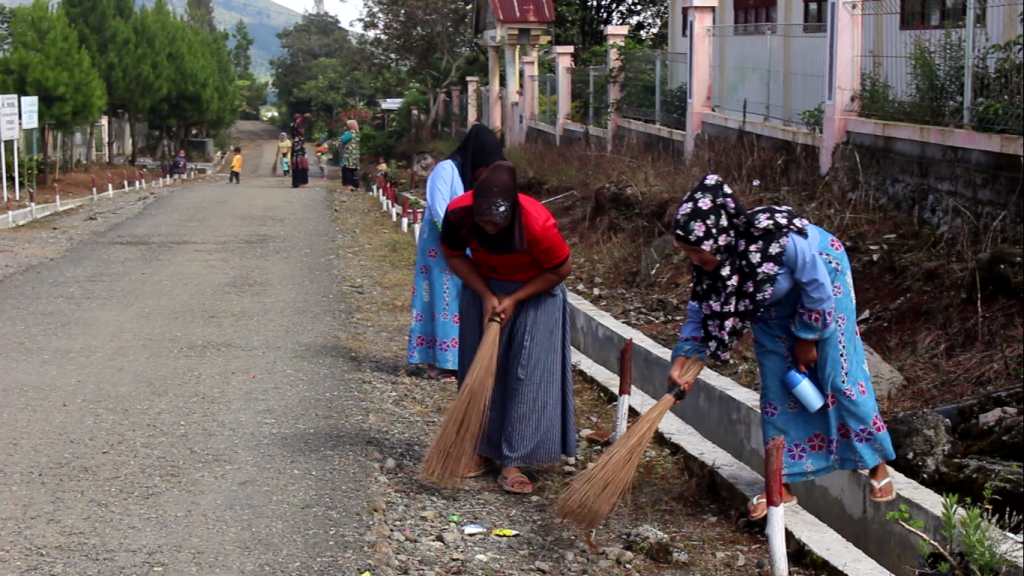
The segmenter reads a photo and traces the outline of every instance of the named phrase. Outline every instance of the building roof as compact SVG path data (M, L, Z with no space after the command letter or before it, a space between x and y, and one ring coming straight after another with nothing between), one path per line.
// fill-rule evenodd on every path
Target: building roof
M540 23L552 23L555 19L555 12L553 0L490 0L491 5L495 19L505 24Z

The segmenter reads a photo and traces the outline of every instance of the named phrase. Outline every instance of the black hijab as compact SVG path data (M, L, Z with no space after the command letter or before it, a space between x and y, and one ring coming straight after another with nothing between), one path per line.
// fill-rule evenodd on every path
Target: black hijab
M456 226L467 241L473 238L484 252L498 255L518 253L526 249L515 167L507 161L499 161L492 164L476 182L473 192L473 204L467 207L450 209L446 215ZM489 223L501 226L500 230L493 234L486 231L479 223Z
M464 191L467 192L474 189L474 174L482 167L506 160L502 150L502 145L494 132L486 126L478 123L472 126L457 148L448 158L454 162L458 168L463 183Z
M722 261L720 266L711 272L694 265L692 300L702 306L702 329L707 355L716 360L727 361L734 346L760 314L773 292L776 278L781 269L790 231L806 237L810 222L788 207L764 207L747 211L724 181L716 175L709 175L682 200L675 217L673 233L677 241L709 252Z

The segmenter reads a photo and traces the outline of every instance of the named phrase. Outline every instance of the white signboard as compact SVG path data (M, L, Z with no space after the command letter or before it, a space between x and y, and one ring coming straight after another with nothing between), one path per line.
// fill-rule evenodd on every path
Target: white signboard
M25 96L20 98L21 104L21 114L22 130L38 129L38 96Z
M18 139L19 135L19 116L18 95L0 95L0 140L6 141Z

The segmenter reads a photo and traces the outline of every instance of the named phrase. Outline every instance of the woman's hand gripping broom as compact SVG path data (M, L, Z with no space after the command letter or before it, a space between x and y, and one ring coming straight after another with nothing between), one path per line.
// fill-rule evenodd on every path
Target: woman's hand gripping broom
M500 319L492 317L488 322L476 354L455 400L449 409L422 465L420 479L443 488L453 488L464 484L466 473L472 469L478 447L489 412L490 403L495 382L498 351L502 324Z
M703 367L703 362L693 357L685 363L681 374L675 379L687 385L686 389L673 383L665 395L630 427L626 433L612 445L598 461L575 480L559 502L558 515L562 518L570 521L587 530L595 530L612 512L616 505L629 489L641 460L662 419L672 406L685 398L688 389Z

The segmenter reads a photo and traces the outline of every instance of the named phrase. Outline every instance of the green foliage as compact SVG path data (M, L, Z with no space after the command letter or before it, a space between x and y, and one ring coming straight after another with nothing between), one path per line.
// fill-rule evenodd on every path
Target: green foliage
M376 166L376 158L390 156L392 152L402 139L402 133L396 130L380 131L363 129L360 133L360 147L362 154L373 158Z
M930 563L929 568L955 576L1000 576L1010 559L998 541L1002 537L988 512L996 483L986 488L983 502L975 506L968 498L962 505L959 496L952 494L943 497L942 525L940 537L935 540L923 538L919 544L919 554ZM890 512L887 517L919 536L923 536L924 522L911 518L909 506L901 505L898 511Z
M240 108L244 117L248 119L259 119L259 109L267 103L269 83L257 80L251 69L252 65L251 50L254 42L244 21L239 19L230 35L233 44L230 50L230 54L236 78L236 87L240 96Z
M800 112L800 122L806 130L817 133L821 133L823 129L824 119L824 103L821 103L814 108Z
M367 87L368 80L364 72L368 59L362 49L354 43L350 33L342 27L335 16L324 13L307 13L297 25L283 29L278 35L282 49L282 55L271 60L279 110L283 116L282 121L288 124L294 113L317 113L315 120L326 126L334 116L334 109L342 103L349 107L359 106L371 91Z
M947 29L938 36L923 34L914 37L909 46L907 85L907 94L902 98L880 71L880 66L862 76L861 89L856 96L860 103L860 114L865 117L887 120L904 121L950 127L961 127L964 119L965 72L967 59L962 33ZM1007 42L989 46L972 55L973 61L971 127L980 131L999 132L1021 135L1024 130L1024 34Z
M446 0L365 0L362 26L368 34L367 46L377 67L401 69L409 80L408 86L428 96L428 106L422 109L427 115L426 126L433 127L440 112L441 93L453 84L459 82L464 66L477 51L472 33L471 18L473 10L471 3Z
M630 40L655 49L667 49L668 2L661 0L554 0L556 19L553 29L554 33L553 43L560 45L574 45L579 53L584 53L605 43L605 27L630 22Z
M11 9L9 30L11 40L10 47L0 59L0 84L5 92L38 95L41 119L61 129L92 121L99 116L106 103L103 85L88 55L62 9L52 10L46 0L36 0L33 4Z
M678 65L668 62L664 52L647 50L635 42L628 40L620 54L621 65L614 81L619 83L621 95L615 106L622 115L662 123L681 128L685 127L685 121L687 106L687 85L684 79L677 79L678 84L672 88L672 74L670 70ZM660 61L660 118L657 113L658 109L658 61Z

